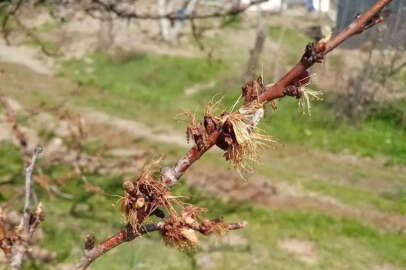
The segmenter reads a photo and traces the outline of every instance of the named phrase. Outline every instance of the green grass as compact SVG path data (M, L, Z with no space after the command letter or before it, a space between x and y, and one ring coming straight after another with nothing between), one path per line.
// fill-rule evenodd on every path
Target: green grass
M406 164L406 130L395 123L384 119L374 118L364 119L357 123L352 123L333 114L324 103L313 105L313 112L311 117L302 116L297 111L297 101L290 99L281 101L278 112L273 112L269 111L261 127L284 142L296 143L311 147L315 147L337 153L342 152L353 153L362 156L374 157L379 156L386 158L397 163Z
M87 101L92 105L113 112L125 112L134 117L148 119L172 118L184 109L191 109L202 106L199 99L184 97L185 89L199 83L205 83L218 77L227 67L221 63L210 64L201 59L149 55L141 53L131 54L122 54L114 59L102 54L95 54L90 63L74 60L68 61L65 65L62 73L72 78L80 85L88 85L98 87L103 98L96 98Z
M208 209L207 217L212 218L224 215L226 221L248 220L249 225L245 230L230 232L243 240L243 244L218 244L214 237L206 239L202 237L202 247L187 253L181 252L164 245L158 233L154 233L118 247L95 262L92 269L101 270L110 269L113 264L115 269L204 269L198 259L207 255L214 264L214 269L239 269L243 268L264 269L370 269L377 265L388 264L401 268L406 266L406 234L382 231L370 225L349 219L323 215L315 212L281 210L273 211L246 203L226 202L180 183L172 192L183 197L184 200ZM40 242L41 246L57 253L57 259L51 266L38 263L25 264L25 269L53 269L57 263L73 263L81 256L83 240L88 233L94 233L99 241L119 230L123 223L117 204L118 195L122 193L121 185L122 181L121 177L108 178L97 175L88 175L89 182L101 186L107 195L85 193L81 179L72 179L61 190L74 195L73 201L48 197L44 191L35 185L38 197L43 203L47 219L40 225L45 237ZM314 252L318 262L313 264L305 264L297 257L280 248L277 242L292 238L312 242L315 248ZM18 152L16 148L4 143L0 145L0 175L12 175L16 179L23 179L21 163L18 159ZM55 166L50 168L44 169L44 173L55 179L71 168ZM11 190L1 189L0 203L11 196ZM13 187L22 186L22 180L18 180ZM14 206L17 210L21 210L22 202ZM76 203L75 216L70 211Z

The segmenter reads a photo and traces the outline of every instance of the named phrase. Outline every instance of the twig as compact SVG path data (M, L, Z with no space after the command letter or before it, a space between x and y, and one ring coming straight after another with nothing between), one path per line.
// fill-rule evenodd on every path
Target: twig
M38 145L37 145L35 149L31 160L31 164L25 169L25 194L24 215L24 229L25 233L28 233L30 228L30 214L31 216L30 207L30 201L31 189L32 175L35 165L36 162L39 155L42 151L43 150L42 146Z
M264 87L262 94L258 96L258 100L262 103L270 102L275 99L282 98L286 96L300 97L302 94L296 82L300 80L307 69L313 65L322 61L325 55L331 51L344 41L353 35L362 33L365 30L382 21L382 19L379 14L382 9L392 1L390 0L380 0L366 12L360 16L348 27L328 42L320 42L316 44L308 44L304 54L298 64L294 67L274 85ZM226 134L226 126L223 124L214 128L202 142L198 143L194 146L172 167L166 167L161 170L161 178L163 183L169 188L177 183L179 179L195 161L196 161L207 151L216 144L221 147L221 142ZM89 250L85 250L85 253L76 266L75 270L81 270L86 269L88 265L100 256L115 247L125 242L129 241L145 233L134 234L132 227L129 224L125 229ZM238 223L233 225L228 225L228 229L239 229L246 225L242 223ZM155 225L152 230L157 230ZM130 17L135 15L126 14ZM113 7L108 6L109 10Z
M18 0L14 7L13 5L12 7L12 1L6 5L9 6L10 6L10 11L6 12L6 13L2 22L2 29L3 37L7 45L10 45L10 42L8 38L9 34L7 27L9 20L10 16L14 16L22 5L24 1L25 0ZM5 8L7 6L5 5L1 8Z

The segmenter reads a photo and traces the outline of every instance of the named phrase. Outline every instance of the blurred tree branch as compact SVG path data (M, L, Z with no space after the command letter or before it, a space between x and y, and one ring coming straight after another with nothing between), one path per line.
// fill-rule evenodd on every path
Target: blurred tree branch
M245 5L233 5L228 9L221 8L221 9L214 11L210 11L206 13L200 13L194 12L198 1L196 0L192 0L188 1L185 7L185 11L182 15L176 12L159 12L158 14L144 13L140 13L119 7L119 3L115 1L91 0L92 5L90 5L85 9L89 12L99 11L102 10L114 13L121 18L133 19L148 20L154 20L167 19L175 21L175 20L180 21L184 20L203 19L228 16L232 15L236 15L245 11L251 7L262 3L268 0L253 0ZM164 5L166 1L161 1L161 5Z

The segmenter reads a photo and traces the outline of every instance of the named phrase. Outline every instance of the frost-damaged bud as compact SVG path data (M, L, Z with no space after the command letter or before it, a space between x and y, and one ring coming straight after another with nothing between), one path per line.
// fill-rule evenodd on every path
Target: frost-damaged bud
M191 244L192 245L196 245L199 241L196 232L192 229L183 229L182 228L181 233Z
M254 80L252 80L246 83L244 87L242 89L242 96L244 97L245 101L244 105L245 104L247 104L253 101L258 99L258 98L265 90L264 83L263 85L263 80L261 76L259 76L256 81Z
M306 114L311 115L311 105L310 101L315 100L317 101L322 100L323 93L318 90L313 90L306 86L309 85L311 76L308 70L304 70L298 77L298 78L289 85L284 88L283 95L288 96L296 97L299 101L299 110L303 113L301 114Z
M189 206L182 209L180 215L174 215L169 217L164 220L160 226L161 233L166 243L174 246L182 250L188 250L194 247L199 241L195 231L199 231L199 224L197 220L204 211L204 209L197 207L193 206Z
M88 234L90 235L87 235L85 243L85 250L90 250L94 248L96 241L96 237L92 234Z
M325 46L322 46L322 44L316 44L316 47L314 43L308 43L306 47L305 52L301 58L301 62L307 69L315 63L321 63L324 58L324 56Z
M300 99L302 95L302 92L300 90L300 86L299 86L292 84L287 86L286 86L283 92L284 96L289 96L296 97L296 99Z
M189 250L195 247L199 241L197 235L198 232L204 235L208 235L214 233L221 235L230 230L234 230L243 228L246 226L246 222L233 223L227 224L223 223L223 218L221 217L211 221L207 219L202 220L202 213L206 210L195 206L191 205L182 209L180 214L172 215L165 219L157 225L161 233L166 244L172 245L181 250Z

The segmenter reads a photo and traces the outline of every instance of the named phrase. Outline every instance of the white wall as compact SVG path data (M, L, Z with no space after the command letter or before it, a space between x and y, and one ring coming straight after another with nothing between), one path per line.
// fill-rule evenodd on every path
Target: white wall
M282 9L282 0L270 0L268 1L263 3L259 5L256 5L259 6L262 10L269 11L278 11ZM242 4L247 4L251 2L250 0L242 0ZM252 10L257 10L257 7L255 6L250 8Z

